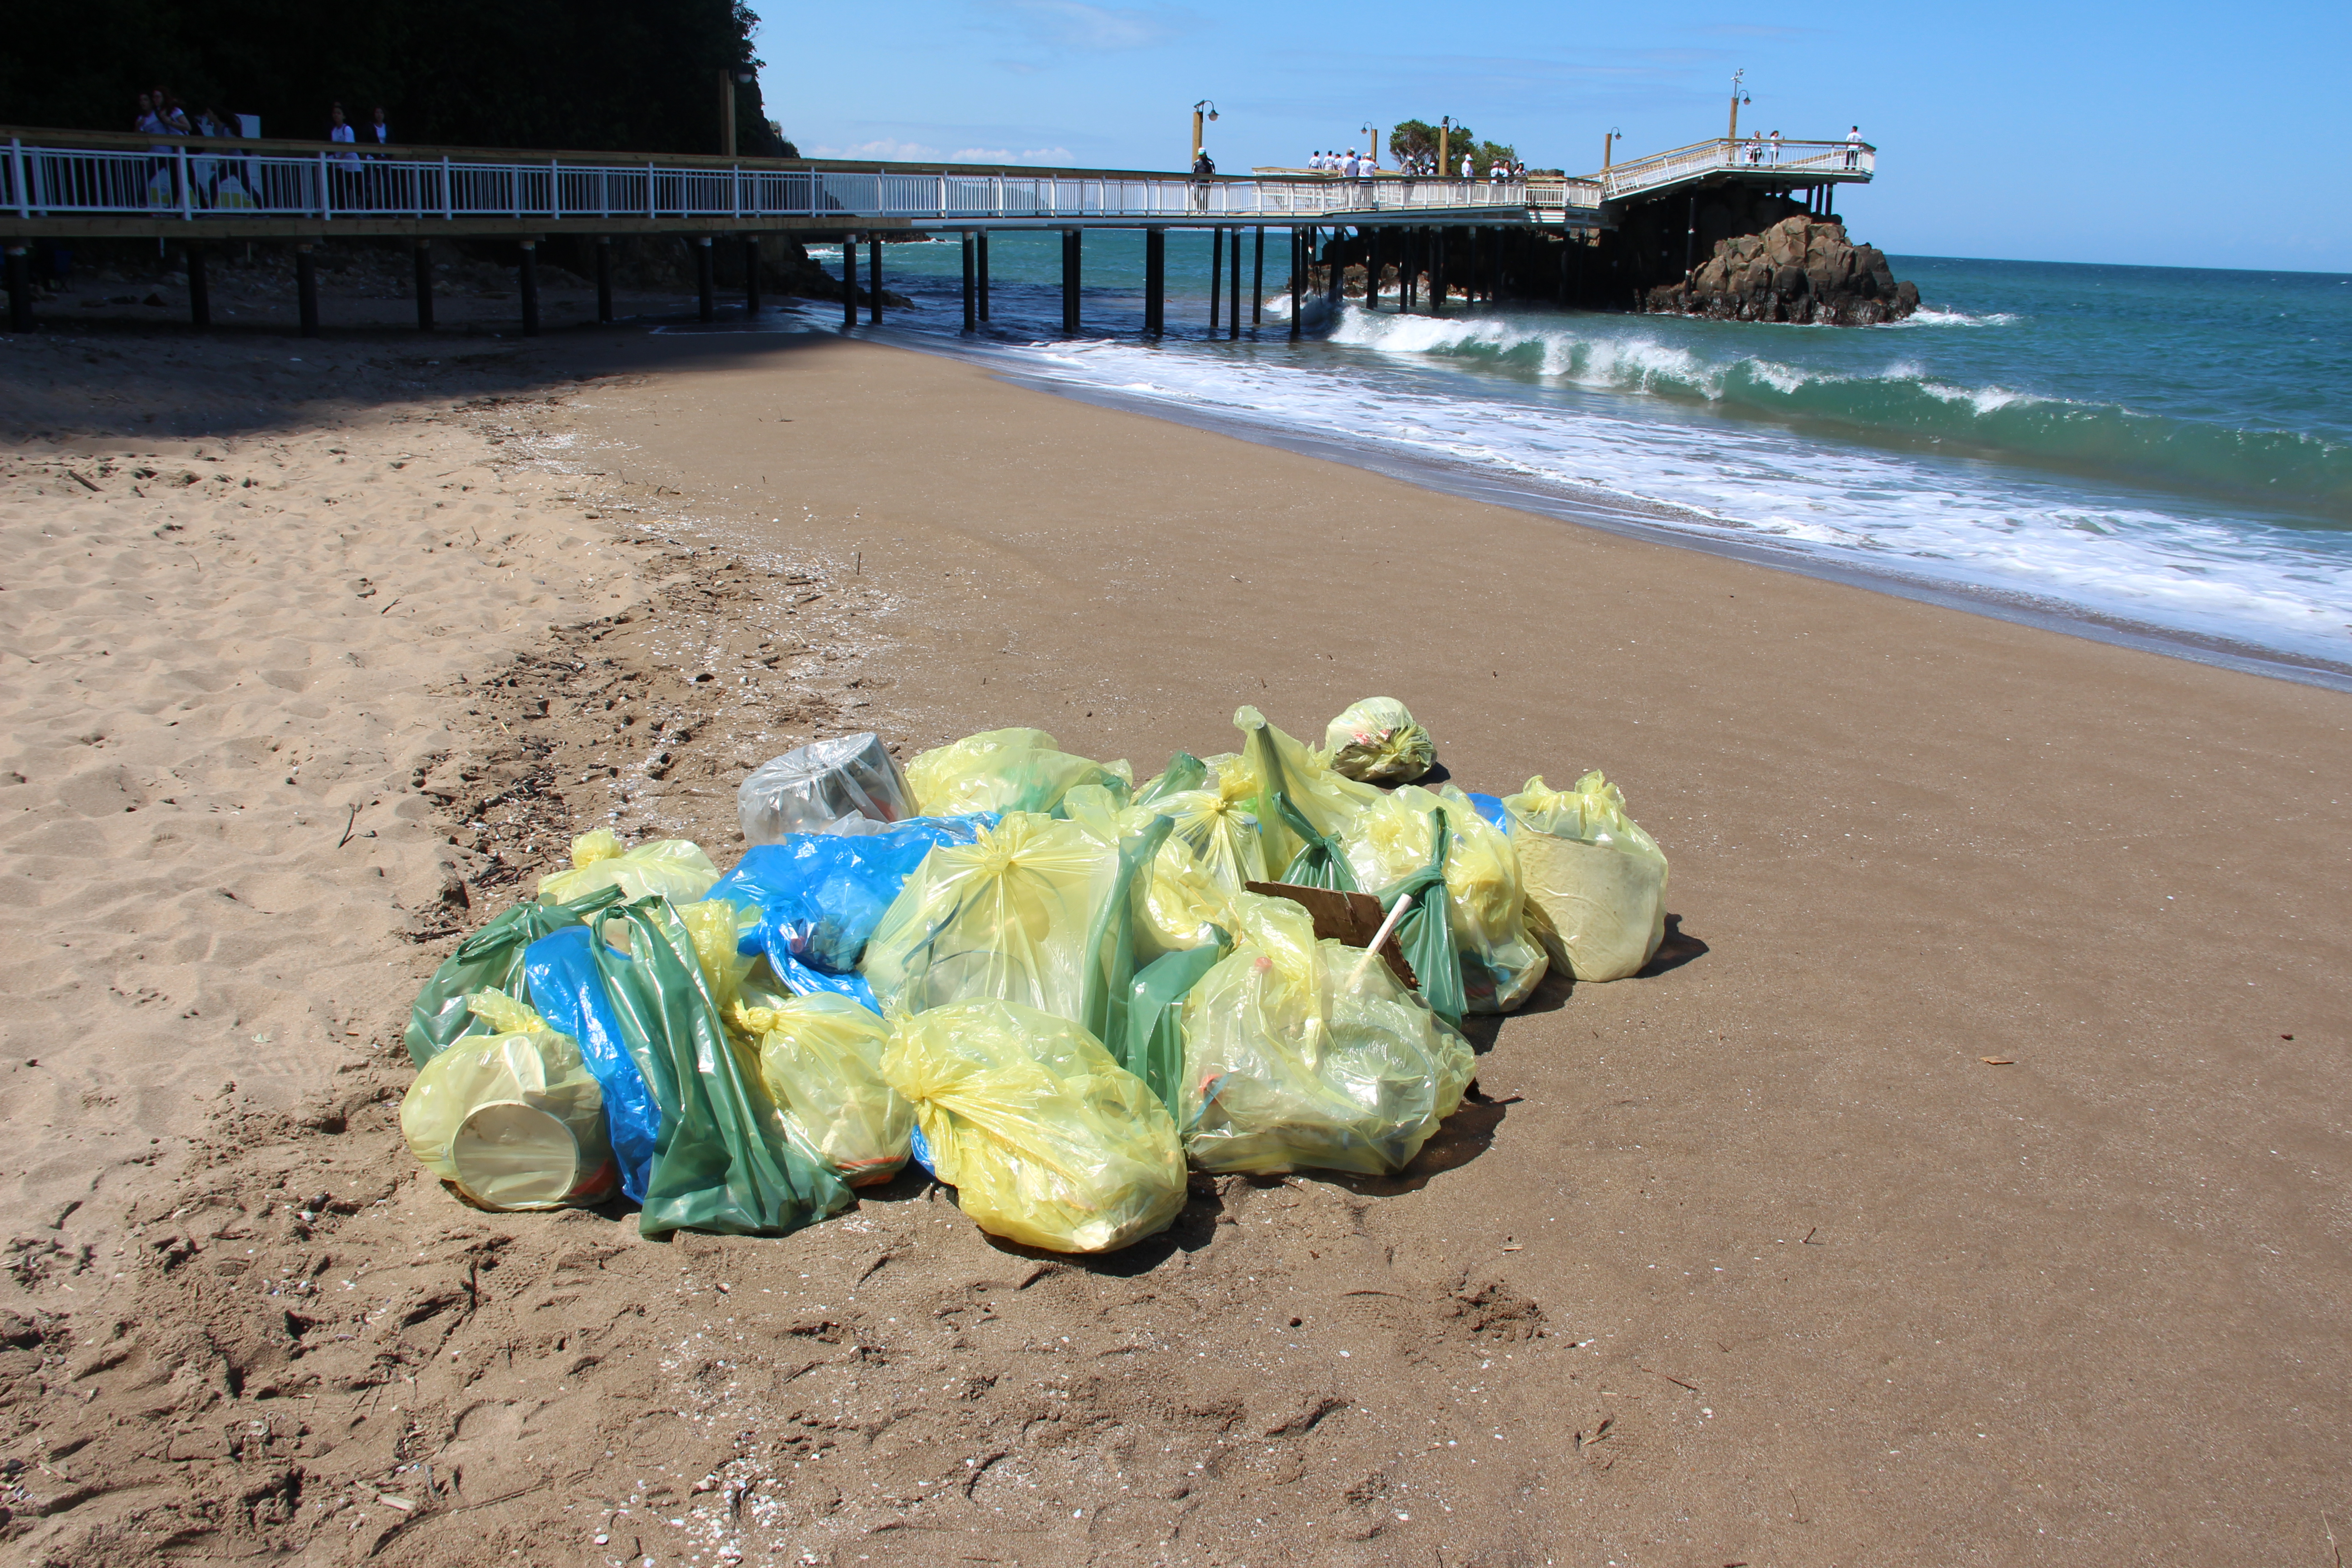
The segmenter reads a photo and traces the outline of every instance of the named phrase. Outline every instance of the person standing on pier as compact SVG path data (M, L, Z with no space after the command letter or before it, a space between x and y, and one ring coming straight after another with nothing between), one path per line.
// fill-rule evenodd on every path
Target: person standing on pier
M1848 170L1858 170L1860 151L1863 145L1858 124L1851 128L1849 136L1846 140L1843 167Z

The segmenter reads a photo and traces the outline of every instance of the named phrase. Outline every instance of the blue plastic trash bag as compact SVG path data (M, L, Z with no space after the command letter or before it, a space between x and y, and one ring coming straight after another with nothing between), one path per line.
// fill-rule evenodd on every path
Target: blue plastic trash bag
M641 1203L662 1121L661 1109L606 994L597 958L619 966L631 963L629 957L607 946L601 956L593 951L595 939L589 926L574 925L533 942L524 953L522 969L532 1006L555 1028L578 1042L582 1057L602 1090L609 1134L626 1197Z
M1508 825L1504 803L1500 797L1476 792L1465 792L1479 816L1496 827L1507 832Z
M992 813L966 816L911 818L877 833L851 836L793 834L774 844L753 846L708 895L760 910L759 921L741 939L741 952L766 954L779 979L795 992L830 991L875 1007L872 991L855 971L873 931L913 871L934 847L969 845L997 820Z

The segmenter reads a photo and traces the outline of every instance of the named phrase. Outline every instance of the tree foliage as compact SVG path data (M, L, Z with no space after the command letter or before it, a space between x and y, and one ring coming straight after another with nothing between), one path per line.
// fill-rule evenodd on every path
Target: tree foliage
M376 0L358 5L318 5L315 0L83 0L79 5L17 6L0 60L0 118L14 123L97 130L132 130L138 92L160 85L196 110L258 114L265 136L323 137L332 102L362 126L380 103L399 142L691 153L719 152L719 71L755 65L749 37L758 19L740 0ZM736 88L737 147L747 155L781 152L754 81Z
M1474 131L1458 121L1444 131L1448 174L1458 174L1461 159L1466 153L1472 157L1475 177L1486 178L1495 162L1516 162L1514 146L1478 140ZM1389 142L1390 153L1401 163L1410 158L1438 156L1442 126L1418 120L1406 120L1391 127Z

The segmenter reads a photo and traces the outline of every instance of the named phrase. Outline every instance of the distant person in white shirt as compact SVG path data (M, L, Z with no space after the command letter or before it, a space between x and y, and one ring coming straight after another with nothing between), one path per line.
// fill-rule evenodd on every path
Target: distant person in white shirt
M1858 124L1851 128L1846 142L1844 156L1844 168L1850 170L1858 169L1860 153L1863 146L1863 140L1860 135Z
M1466 181L1474 178L1474 161L1472 155L1465 153L1461 163L1461 178Z

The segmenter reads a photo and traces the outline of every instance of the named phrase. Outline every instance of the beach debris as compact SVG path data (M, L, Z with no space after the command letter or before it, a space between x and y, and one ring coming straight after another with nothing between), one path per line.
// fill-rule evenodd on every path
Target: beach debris
M1066 753L1041 729L995 730L920 753L902 773L873 732L802 747L756 769L738 795L749 847L723 877L699 847L679 838L625 845L605 827L572 840L570 864L458 946L416 997L406 1039L420 1069L402 1116L415 1157L470 1203L503 1210L598 1203L618 1187L650 1237L682 1229L777 1236L842 1212L867 1187L919 1165L991 1235L1054 1251L1111 1251L1166 1227L1184 1206L1187 1173L1403 1172L1476 1085L1463 1016L1519 1007L1555 962L1584 979L1634 973L1659 945L1666 861L1599 773L1559 793L1535 777L1509 798L1353 778L1427 768L1434 752L1401 705L1374 698L1318 751L1240 707L1238 751L1205 758L1181 752L1139 790L1129 766Z
M640 900L657 894L679 904L701 900L719 877L718 868L699 847L684 839L648 840L625 850L611 828L597 828L572 841L571 869L544 876L538 884L538 900L550 904L576 900L604 888L617 888L627 900Z
M739 821L746 840L752 845L772 845L793 834L835 834L866 832L916 815L911 791L896 761L877 734L869 731L812 742L763 763L744 779L738 791Z
M905 770L921 815L955 816L984 812L1055 813L1068 789L1086 783L1116 787L1123 795L1132 793L1133 771L1124 760L1102 763L1062 752L1052 736L1040 729L1011 728L981 733L919 754Z
M1313 916L1300 903L1244 892L1235 902L1235 946L1194 987L1185 1005L1183 1076L1177 1105L1189 1160L1202 1171L1273 1174L1309 1167L1387 1175L1402 1170L1458 1105L1474 1069L1472 1049L1460 1033L1419 1001L1391 969L1336 940L1317 939Z
M1656 844L1629 816L1621 792L1598 771L1585 774L1570 791L1552 791L1538 773L1502 803L1509 823L1509 839L1526 879L1528 905L1536 933L1576 981L1608 982L1636 974L1654 957L1664 940L1668 864Z
M610 1195L617 1183L600 1089L572 1038L549 1029L539 1015L504 992L490 989L468 998L469 1007L496 1033L460 1041L425 1064L404 1098L400 1120L404 1138L421 1164L481 1207L497 1210L536 1209L593 1204Z
M1327 725L1324 752L1332 769L1359 782L1386 784L1412 783L1426 774L1436 761L1433 741L1401 701L1386 697L1372 697L1355 701Z
M1168 1110L1141 1080L1114 1061L1096 1036L1073 1021L1020 1003L988 999L950 1003L899 1018L881 1064L883 1077L914 1107L930 1170L957 1191L959 1205L982 1229L1005 1239L1062 1252L1112 1251L1166 1227L1184 1206L1187 1191L1186 1161Z
M1979 1061L1986 1065L1994 1066L2015 1065L2014 1058L1996 1057L1980 1057Z

